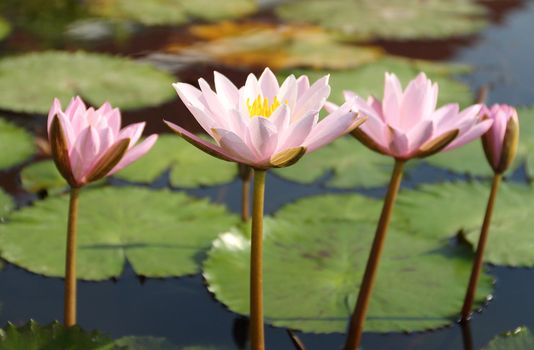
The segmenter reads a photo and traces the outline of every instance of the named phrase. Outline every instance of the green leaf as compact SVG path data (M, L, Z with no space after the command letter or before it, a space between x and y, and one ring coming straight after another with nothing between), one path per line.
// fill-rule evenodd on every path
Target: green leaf
M149 277L167 277L194 274L199 270L198 261L201 255L218 233L236 223L238 218L228 213L222 206L189 197L183 193L164 190L154 191L142 188L128 187L114 188L106 187L93 189L83 189L81 193L78 223L78 278L88 280L101 280L120 276L126 259L130 262L137 274ZM0 225L0 250L3 258L32 272L60 278L64 275L64 256L66 236L66 221L69 195L65 195L52 197L12 213L7 223Z
M138 63L128 59L100 54L79 52L74 53L50 51L4 58L0 62L0 108L20 112L46 114L50 108L54 97L58 97L65 106L73 95L80 95L90 104L99 105L106 101L110 102L113 106L126 109L158 105L175 97L171 84L176 78L147 64Z
M106 346L98 350L224 350L220 347L204 346L177 346L165 338L161 337L143 336L127 336L118 339L108 346Z
M166 170L170 170L170 181L173 186L188 188L192 188L204 185L215 185L229 182L237 175L237 167L235 164L219 160L203 152L197 150L183 139L175 135L161 135L153 148L149 153L131 165L117 173L115 176L122 179L135 182L152 182Z
M35 147L32 135L24 129L13 124L3 119L0 119L0 149L4 150L0 154L0 169L9 168L22 162L31 156L35 151Z
M9 23L4 18L0 17L0 40L4 39L5 38L9 35L11 31L11 27Z
M257 10L257 5L255 1L251 0L227 0L223 1L195 0L145 0L135 5L137 6L131 6L131 2L127 0L97 0L89 3L89 8L92 13L97 15L111 18L136 21L148 25L177 25L186 23L193 19L199 19L211 21L241 17L252 13Z
M330 187L339 188L366 187L379 187L388 183L393 166L393 162L392 158L381 155L368 149L350 135L339 139L327 146L303 157L296 164L286 168L274 169L274 173L284 178L300 183L312 183L333 171L333 176L327 181L326 185Z
M398 217L415 233L423 236L446 240L461 231L463 235L472 246L476 247L490 191L490 183L465 183L459 182L422 186L416 191L403 191L399 197L397 209ZM534 244L534 240L530 228L534 223L534 219L531 214L534 207L534 192L530 186L503 183L498 192L490 229L488 241L484 256L485 261L498 265L534 267L534 259L531 248Z
M350 40L361 40L378 39L395 40L418 39L436 39L473 34L481 30L487 25L486 12L484 7L472 1L466 0L453 0L445 2L438 0L429 0L422 2L418 0L332 0L328 1L316 0L294 0L281 5L276 10L276 14L284 20L317 24L337 32L343 38Z
M45 190L53 194L59 193L66 189L68 185L57 169L56 166L52 160L44 160L32 164L23 168L20 174L22 186L28 192L36 193Z
M23 326L17 327L9 322L6 327L0 330L0 350L50 350L54 349L75 350L95 350L99 349L103 346L112 342L110 338L95 331L91 332L87 332L83 330L78 326L66 328L56 321L46 326L41 326L36 322L32 320Z
M499 336L495 338L485 347L481 350L530 350L534 348L534 337L531 333L527 328L523 326Z
M266 321L273 325L315 333L344 332L355 302L382 202L357 195L328 195L303 199L281 209L272 220L266 220L264 244L264 292ZM400 231L394 223L390 229L366 323L366 331L382 332L403 331L420 331L449 325L456 320L463 301L465 286L469 277L472 254L462 246L449 246L437 240L420 237ZM218 236L204 263L204 274L211 292L233 311L242 314L248 314L248 282L250 242L242 232L236 229ZM483 275L476 299L478 306L491 291L491 277Z

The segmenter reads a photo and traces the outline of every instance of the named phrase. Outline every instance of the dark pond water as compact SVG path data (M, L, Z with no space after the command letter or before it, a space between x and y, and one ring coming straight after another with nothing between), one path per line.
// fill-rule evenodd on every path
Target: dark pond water
M214 299L205 288L203 279L199 276L163 280L153 279L139 280L130 267L126 266L123 274L118 280L98 283L81 282L79 288L79 322L85 329L98 329L114 337L126 335L141 335L164 336L179 345L210 345L238 349L245 348L247 320L232 313ZM381 43L389 52L422 58L446 59L476 65L479 69L466 79L473 89L486 85L490 86L489 102L505 102L518 105L534 104L534 2L502 1L493 5L493 25L479 35L468 39L423 43ZM474 315L469 331L456 325L437 331L413 334L365 334L363 348L367 350L399 349L403 350L429 350L480 349L495 335L522 325L534 329L534 269L513 269L489 266L489 271L497 281L493 299L482 312ZM33 318L44 324L62 318L63 300L63 283L61 279L47 278L30 273L8 264L0 273L0 325L8 321L20 323ZM270 175L267 180L266 212L273 212L281 206L298 198L315 194L339 192L322 186L323 179L312 185L298 185ZM121 45L106 42L92 48L97 51L120 52L137 56L181 35L182 31L159 29L144 33ZM163 106L126 113L127 123L150 118L147 132L162 131L161 116L177 120L176 116L187 114L183 106L175 101ZM240 212L240 184L235 181L230 184L213 188L188 191L194 195L224 203L233 211ZM35 198L21 189L17 175L20 167L0 174L0 185L15 197L19 205L25 205ZM340 349L344 339L342 335L319 335L298 333L309 350ZM454 177L448 173L422 164L403 185L411 187L419 183L440 181ZM284 329L268 327L266 335L268 349L293 349ZM2 49L6 52L23 51L35 46L35 42L23 36L16 36ZM43 132L44 118L32 118L10 115L14 120L39 134ZM201 65L180 73L182 80L193 81L200 76L205 76L214 68ZM237 82L245 77L245 73L216 67L229 75ZM356 192L379 197L384 194L384 188ZM519 170L511 179L524 182L523 171ZM164 176L152 186L158 187L167 186ZM195 122L185 122L192 129L196 128Z

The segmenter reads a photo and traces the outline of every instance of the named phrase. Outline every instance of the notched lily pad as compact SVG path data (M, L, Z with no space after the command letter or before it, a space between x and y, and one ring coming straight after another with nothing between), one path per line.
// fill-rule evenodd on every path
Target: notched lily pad
M195 150L191 145L181 138L175 135L160 135L158 141L148 154L115 175L115 177L126 180L136 182L151 182L161 175L167 170L170 170L170 183L175 187L193 188L205 185L216 185L229 182L237 175L237 165L217 159L202 152Z
M298 0L284 3L276 9L276 14L283 19L291 21L311 23L317 24L334 31L344 38L350 40L361 40L378 39L395 40L418 39L440 39L456 36L464 36L478 32L487 25L486 12L483 6L472 1L466 0L454 0L445 2L438 0L428 0L423 2L416 0L332 0L328 1L316 0Z
M276 326L318 333L344 332L355 302L368 255L381 205L380 201L370 199L357 195L330 195L303 199L281 209L272 220L267 220L264 244L265 315L267 322ZM366 331L382 332L427 330L450 325L456 320L463 301L466 282L469 278L472 254L463 246L449 246L437 240L420 237L400 231L395 224L391 227L366 323ZM204 274L209 288L219 300L236 313L248 314L248 284L250 241L245 233L235 229L218 236L204 263ZM491 292L491 278L484 273L477 296L479 306Z
M81 191L78 225L78 275L81 280L101 280L120 276L126 259L130 262L137 274L149 277L168 277L194 274L199 270L198 259L216 235L237 222L236 216L228 213L222 206L190 197L183 193L164 190L154 191L142 188L128 187L114 188L107 187L94 189L85 189ZM68 198L67 194L36 202L33 206L12 212L7 223L0 225L0 249L2 258L31 272L61 278L64 274L64 263Z
M487 346L481 350L529 350L534 349L534 337L530 331L526 327L522 326L517 328L514 330L506 333L494 338Z
M4 58L0 62L0 109L10 110L18 112L46 114L50 107L54 97L58 97L64 105L75 95L80 95L88 102L95 105L99 105L106 101L119 108L130 109L157 105L176 97L170 86L175 81L174 77L147 64L138 63L129 59L100 54L79 52L73 53L54 51L48 51Z
M199 0L145 0L133 6L129 0L97 0L89 3L90 11L94 14L101 16L117 19L136 21L148 25L173 25L184 24L194 19L199 19L209 21L215 21L223 19L235 18L251 14L257 10L257 3L252 0L229 0L221 1Z
M23 128L17 126L12 123L0 118L0 148L3 150L0 154L0 169L9 168L22 162L34 154L36 148L31 134Z
M416 191L403 191L399 197L397 208L398 217L406 223L409 230L419 235L446 240L460 231L465 239L475 248L477 243L488 197L490 192L490 183L466 183L459 182L422 186ZM530 267L534 266L534 257L531 250L534 244L531 228L534 223L532 212L534 205L534 192L530 186L503 183L497 195L488 241L484 256L485 261L498 265Z
M68 185L57 169L56 166L52 160L43 160L45 161L40 161L23 168L20 174L22 186L27 192L37 193L42 191L46 191L53 194L55 193L59 193L66 189Z

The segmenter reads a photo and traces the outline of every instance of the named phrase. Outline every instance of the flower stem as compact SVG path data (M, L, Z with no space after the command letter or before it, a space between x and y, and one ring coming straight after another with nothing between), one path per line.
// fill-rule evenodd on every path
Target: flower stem
M76 323L76 301L77 297L76 286L77 281L76 278L76 231L78 211L79 188L72 187L70 193L70 197L68 217L67 242L66 255L66 265L64 294L64 322L66 327L74 326Z
M496 194L501 181L502 176L503 175L496 173L493 178L491 190L487 205L483 223L477 247L475 259L473 262L471 274L468 287L466 293L463 306L461 313L461 321L467 321L471 316L471 311L473 304L477 286L480 275L482 269L484 252L488 237L491 219L496 197Z
M474 348L473 344L472 335L469 322L465 322L461 322L460 325L462 333L462 338L464 346L464 350L473 350Z
M264 197L265 182L266 170L254 170L254 188L253 197L252 220L250 278L250 310L251 332L251 350L264 350L265 347L264 342L263 305L263 275L262 260L263 238L263 219Z
M384 245L388 227L390 220L393 208L402 178L403 172L404 160L395 159L395 164L389 185L376 231L370 254L368 259L364 276L361 285L356 305L350 321L347 338L344 349L347 350L357 350L360 344L366 315L369 304L370 298L376 277L378 266Z

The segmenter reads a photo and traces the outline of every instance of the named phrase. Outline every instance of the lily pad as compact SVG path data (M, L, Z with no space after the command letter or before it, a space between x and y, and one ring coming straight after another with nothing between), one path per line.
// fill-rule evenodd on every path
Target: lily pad
M380 210L381 202L358 195L327 195L300 200L281 209L272 220L267 221L264 243L264 281L265 315L267 322L276 326L317 333L344 332L357 297L358 289L374 234L375 222ZM393 225L390 231L366 323L366 331L382 332L403 331L419 331L451 325L456 319L463 300L465 285L470 273L470 252L463 247L442 245L439 241L401 232ZM250 243L246 233L235 229L218 236L204 263L204 276L216 298L236 313L248 314L248 282ZM491 291L491 277L483 275L477 297L477 304L482 303Z
M192 188L204 185L216 185L229 182L237 175L237 165L222 161L204 153L195 151L190 144L178 136L172 135L161 135L152 150L146 155L128 167L116 174L115 176L122 179L135 182L152 182L166 170L170 170L170 183L174 186L186 188Z
M337 188L370 187L379 187L388 183L393 165L393 159L374 152L368 149L351 136L347 136L339 139L327 146L315 152L305 156L294 165L290 167L278 169L274 169L274 173L283 178L300 183L312 183L330 174L331 175L326 182L326 186Z
M232 66L263 67L267 66L275 69L298 67L308 67L328 69L344 69L356 67L374 61L383 54L378 48L349 45L338 41L330 34L319 27L274 24L253 22L223 22L215 24L191 26L190 31L198 40L191 46L168 47L167 51L183 56L192 56L195 60L202 59Z
M474 98L473 94L470 90L469 86L453 78L453 75L468 73L471 69L465 65L437 63L421 60L413 60L391 56L387 56L374 62L351 70L341 70L333 72L301 69L282 72L280 78L291 73L298 75L306 74L313 81L325 75L330 74L331 91L330 98L335 103L343 103L343 90L351 90L364 97L372 95L382 100L385 72L395 73L404 86L420 72L425 72L431 79L439 84L439 94L438 105L449 103L458 103L463 106L472 105Z
M36 322L32 320L23 326L17 327L9 322L6 327L0 330L0 350L30 350L63 349L97 350L112 342L111 338L95 331L91 332L87 332L83 330L78 326L66 328L56 321L46 326L41 326Z
M467 183L459 182L422 186L416 191L403 191L399 197L397 209L398 217L405 221L409 230L423 236L446 240L461 231L463 235L472 246L476 247L490 189L490 183ZM522 266L534 267L534 257L531 252L534 244L531 228L534 223L532 212L534 205L534 192L531 186L503 183L498 192L490 230L489 238L484 257L485 261L490 263L517 267Z
M454 0L445 2L438 0L429 0L422 2L418 0L332 0L328 1L316 0L298 0L284 3L276 9L276 14L284 20L317 24L334 31L345 39L354 40L384 39L389 40L424 39L441 39L451 37L468 35L478 32L487 25L486 12L484 7L470 0Z
M117 107L128 109L157 105L174 98L175 94L169 86L175 81L174 77L147 64L138 63L128 59L100 54L79 52L75 53L48 51L4 58L0 62L0 108L18 112L47 114L54 97L58 97L64 105L75 95L80 95L88 102L95 105L99 105L106 101Z
M255 1L251 0L229 0L221 1L199 0L145 0L135 5L137 6L131 6L131 2L127 0L97 0L89 3L89 7L91 12L96 15L118 19L129 20L138 22L148 25L172 25L183 24L195 19L199 19L209 21L215 21L224 19L241 17L252 13L257 10L257 5Z
M94 189L85 189L81 192L78 225L78 275L81 280L101 280L121 276L126 258L137 274L149 277L169 277L193 274L199 271L198 260L218 233L237 222L236 216L230 214L221 206L190 197L183 193L164 190L154 191L143 188L128 187L114 188L107 187ZM7 223L0 225L0 251L4 259L32 272L54 277L62 277L64 273L64 259L68 194L36 202L33 206L12 212Z
M525 327L519 327L512 331L506 333L495 338L485 347L481 350L529 350L534 348L534 337L530 331Z
M98 350L225 350L221 347L209 346L178 346L172 343L167 339L162 337L142 336L127 336L118 339L113 342L110 347L106 347Z
M4 151L0 153L0 169L9 168L22 162L31 156L35 151L35 147L32 135L24 129L13 124L5 120L0 118L0 148L4 150Z
M470 144L449 152L441 153L432 157L428 158L427 162L432 165L450 170L457 173L465 173L477 176L491 176L493 172L488 164L480 142L473 142ZM520 165L526 163L527 174L530 178L534 177L534 159L532 155L534 152L534 107L527 108L518 108L518 114L520 117L520 132L519 145L515 161L509 170L510 174Z
M52 160L44 160L30 165L22 169L20 174L21 178L22 186L26 191L34 193L42 191L47 191L53 193L60 193L68 187L68 184L58 171L56 166Z
M0 17L0 40L1 40L7 37L9 34L11 30L11 27L9 23L4 18Z

